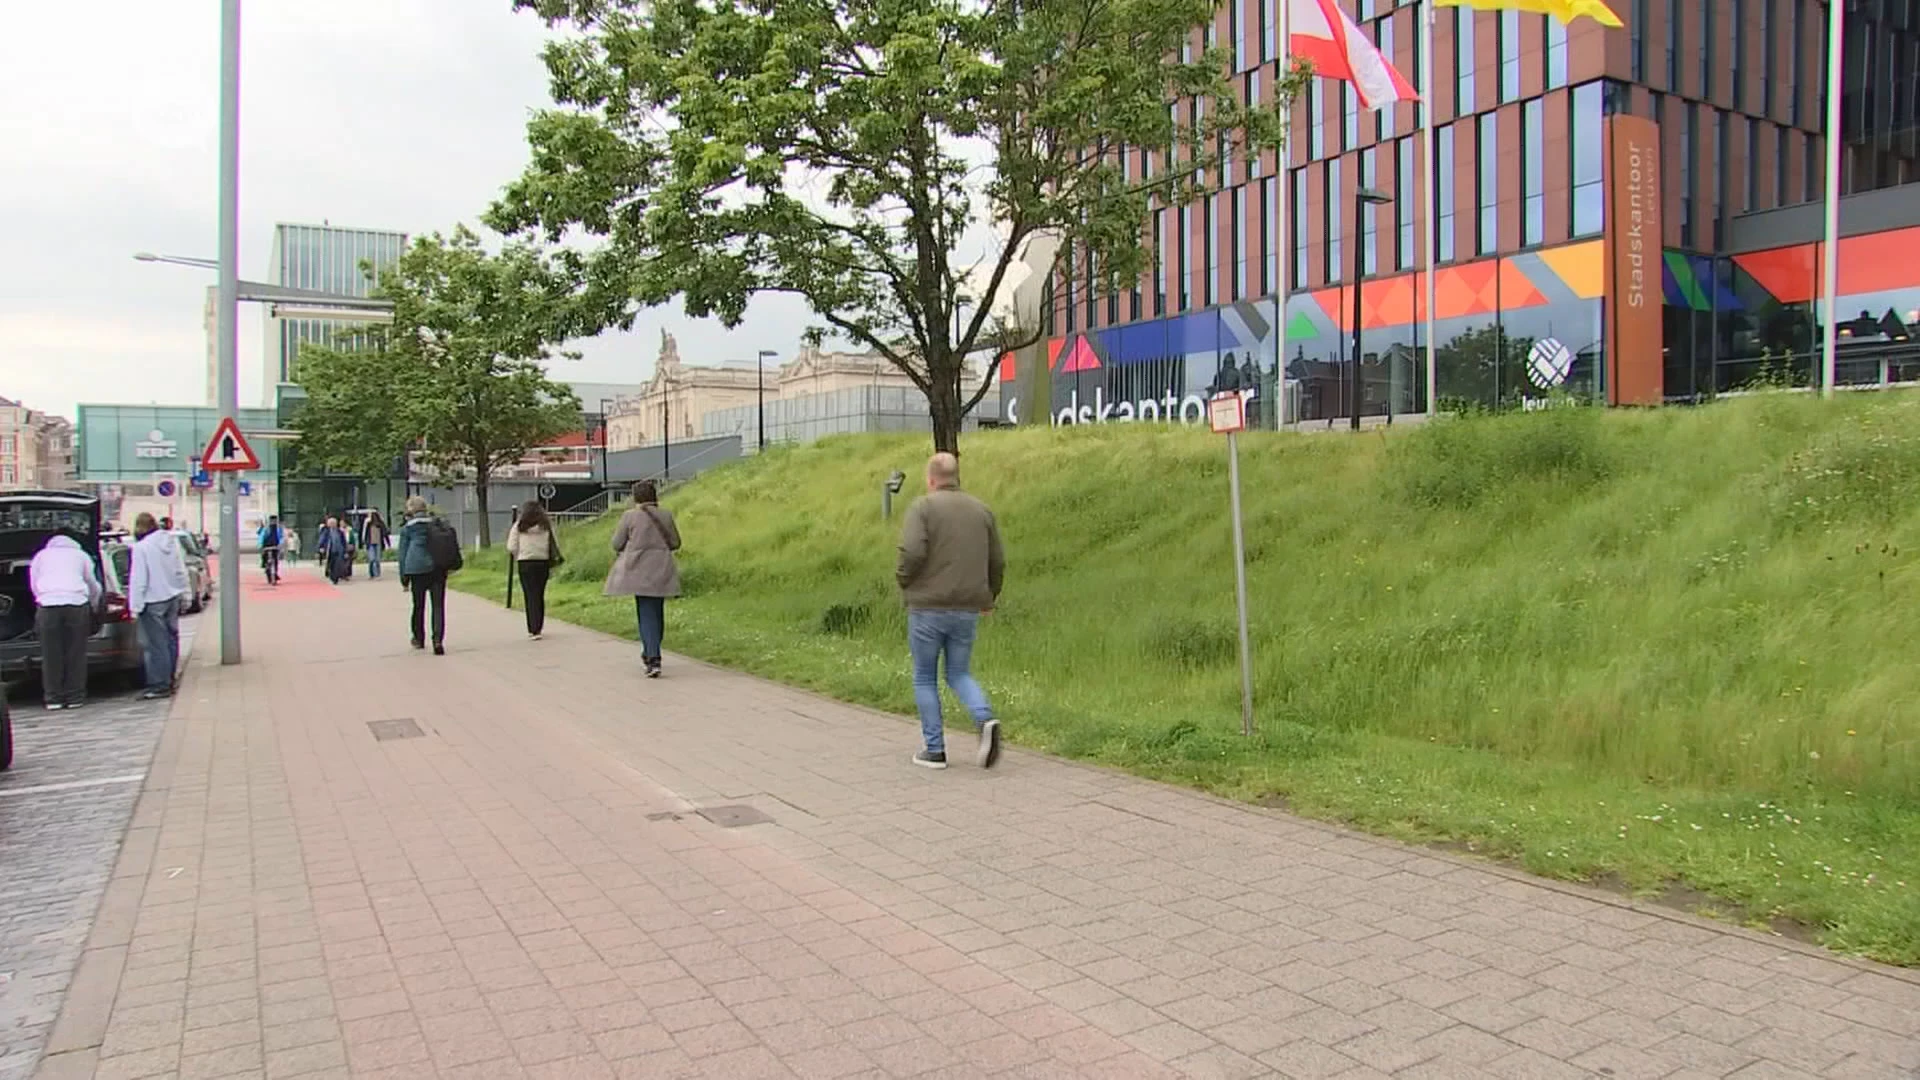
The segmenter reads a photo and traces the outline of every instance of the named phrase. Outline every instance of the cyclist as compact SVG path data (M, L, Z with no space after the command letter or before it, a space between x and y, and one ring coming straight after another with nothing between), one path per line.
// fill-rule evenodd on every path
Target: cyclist
M277 516L271 516L266 525L261 528L258 535L262 567L268 583L275 586L279 583L283 541L282 529Z

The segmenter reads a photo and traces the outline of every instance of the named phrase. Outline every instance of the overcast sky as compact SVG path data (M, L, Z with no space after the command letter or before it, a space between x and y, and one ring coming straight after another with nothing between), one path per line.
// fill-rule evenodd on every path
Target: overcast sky
M9 4L0 51L0 395L71 417L76 402L202 403L207 352L201 313L211 272L134 262L133 251L212 257L216 240L219 0L100 0L77 10L56 4ZM321 223L425 233L475 219L527 159L523 128L530 111L548 103L539 52L546 28L506 0L249 0L243 30L240 276L264 281L274 222ZM651 370L661 327L674 332L687 362L749 361L763 347L791 355L806 310L778 297L757 302L738 332L686 319L675 307L644 313L633 332L582 343L585 360L555 365L559 378L605 382L641 382ZM242 404L260 401L263 336L260 313L243 304L239 332Z

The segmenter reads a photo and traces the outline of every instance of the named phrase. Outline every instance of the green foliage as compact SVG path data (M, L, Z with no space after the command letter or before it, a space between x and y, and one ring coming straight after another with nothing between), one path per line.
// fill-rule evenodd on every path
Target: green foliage
M1036 341L1041 328L998 323L993 316L1010 267L1035 237L1056 241L1058 266L1094 265L1114 282L1136 278L1146 268L1143 234L1149 208L1197 198L1204 172L1280 146L1285 106L1306 78L1302 68L1249 108L1239 103L1224 50L1192 51L1193 28L1213 18L1211 0L1048 0L983 6L947 0L831 0L827 3L742 5L694 0L517 0L563 32L545 51L554 108L529 123L534 160L489 218L502 231L538 230L554 241L578 228L605 241L570 262L594 300L580 330L631 324L636 308L681 298L688 313L737 325L751 296L765 292L803 296L827 327L885 356L927 392L939 448L954 449L961 419L993 380L962 400L963 359L977 348L1016 349ZM971 229L992 223L1002 242L974 274L959 249ZM1121 149L1169 152L1146 180L1120 169ZM1178 122L1169 98L1205 102L1199 123Z
M421 237L376 284L376 294L394 302L393 323L364 331L347 349L303 349L300 373L309 398L295 418L302 466L385 476L395 456L409 448L424 466L474 479L481 516L481 544L491 543L485 513L490 473L579 423L579 405L571 389L548 378L542 363L560 354L552 346L563 339L574 309L568 280L534 247L509 242L499 254L488 253L475 233L458 226L450 237Z
M1910 658L1920 576L1920 435L1920 398L1898 395L1760 395L1689 410L1561 409L1472 417L1353 437L1249 433L1241 441L1259 735L1241 739L1224 447L1205 432L1138 425L992 432L970 442L965 483L995 506L1009 549L1008 590L976 648L977 669L1019 743L1418 840L1442 840L1558 877L1616 879L1649 891L1682 881L1756 920L1795 919L1835 947L1920 964L1920 669ZM690 547L683 566L700 589L670 609L670 647L851 700L909 714L903 620L889 582L898 523L879 520L873 490L892 468L912 469L923 450L907 436L836 439L711 472L670 498ZM568 616L631 636L631 610L597 598L597 578L562 585ZM572 560L608 543L605 521L568 534ZM483 569L461 584L497 591L499 573Z

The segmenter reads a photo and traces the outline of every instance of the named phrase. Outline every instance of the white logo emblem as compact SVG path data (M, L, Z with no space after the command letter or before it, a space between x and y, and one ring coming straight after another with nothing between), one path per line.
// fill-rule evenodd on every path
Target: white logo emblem
M1572 352L1563 344L1555 338L1542 338L1534 344L1528 354L1527 373L1529 380L1537 388L1544 391L1556 389L1564 384L1569 375L1574 358Z
M135 442L135 457L139 459L170 459L178 456L177 442L166 438L165 433L158 428L149 432L147 439Z

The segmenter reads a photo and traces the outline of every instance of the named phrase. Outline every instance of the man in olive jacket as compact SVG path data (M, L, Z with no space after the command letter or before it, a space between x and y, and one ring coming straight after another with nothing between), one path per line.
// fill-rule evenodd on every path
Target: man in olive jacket
M990 768L1000 756L1000 730L985 694L970 672L971 654L980 616L993 610L1003 583L1004 557L995 517L984 503L960 490L957 457L944 451L931 457L926 470L928 494L914 503L906 514L895 576L906 601L915 698L922 725L925 748L914 756L914 764L934 770L946 767L939 675L940 657L945 656L947 684L972 715L979 731L978 764Z

